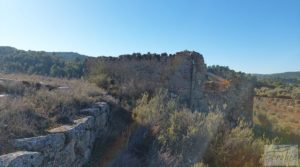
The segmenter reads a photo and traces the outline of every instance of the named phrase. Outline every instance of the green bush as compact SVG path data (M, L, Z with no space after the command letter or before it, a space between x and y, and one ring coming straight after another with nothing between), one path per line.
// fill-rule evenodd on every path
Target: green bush
M153 125L164 121L168 119L170 113L179 110L180 106L177 99L169 98L166 90L159 90L157 94L157 95L150 99L149 94L145 93L140 100L138 100L136 108L133 111L133 116L135 120L139 123L143 125Z
M271 141L264 138L265 137L257 138L255 137L253 131L244 121L240 121L236 128L230 129L225 126L219 126L221 127L211 142L209 146L204 159L211 166L216 167L220 166L229 167L253 167L262 166L262 161L264 145L272 143Z
M208 145L216 133L220 123L223 122L223 115L219 113L211 113L207 114L198 112L192 112L186 109L182 109L179 111L171 113L169 118L165 121L158 135L158 142L160 146L160 151L164 153L168 153L180 161L177 165L182 166L189 166L202 160L203 156L207 149Z
M292 96L294 99L300 99L300 86L299 88L295 88L293 91Z
M215 112L207 113L197 112L193 112L183 106L175 99L170 97L166 90L160 90L158 94L151 98L147 93L139 100L138 104L133 113L135 121L143 125L147 125L155 138L147 157L147 166L206 166L217 167L221 166L228 167L253 167L262 166L262 161L264 145L274 143L275 140L266 139L263 136L259 137L255 136L252 128L244 121L240 120L236 127L230 127L223 113Z

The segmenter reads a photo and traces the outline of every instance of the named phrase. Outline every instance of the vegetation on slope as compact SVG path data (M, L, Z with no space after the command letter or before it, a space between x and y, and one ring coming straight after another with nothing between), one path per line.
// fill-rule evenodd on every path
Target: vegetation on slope
M263 151L264 145L272 142L263 138L256 138L251 128L241 120L239 124L233 129L229 127L224 118L223 114L218 112L210 113L193 112L177 103L177 99L172 98L166 91L159 91L156 95L151 98L147 93L140 99L137 106L133 112L133 117L140 125L139 130L132 134L127 147L119 157L115 161L114 166L118 166L122 164L124 166L205 166L221 166L240 167L244 166L251 167L262 166Z
M259 74L254 75L257 79L257 85L255 90L257 96L267 97L274 98L298 99L300 99L300 72L289 72L287 73L274 74L266 75L257 75Z
M299 137L296 133L297 129L293 131L289 131L299 125L297 120L299 107L299 85L297 79L287 77L283 79L265 78L257 77L257 83L256 95L270 97L294 99L295 103L272 101L272 104L263 100L255 101L255 125L252 130L242 119L236 127L230 127L225 120L223 114L218 112L210 113L204 113L194 112L181 105L176 98L172 98L168 91L159 91L156 95L146 82L141 82L139 78L148 76L136 76L134 71L122 71L118 70L121 65L124 69L131 64L125 64L121 61L112 65L101 63L89 69L87 78L98 86L82 80L72 80L60 79L37 76L0 74L0 78L20 80L6 84L0 80L0 94L9 94L9 96L0 97L0 152L6 152L8 148L3 147L8 140L13 138L34 136L44 133L48 128L62 124L71 123L80 109L90 105L97 100L107 100L105 93L100 87L104 88L117 97L126 108L134 108L132 115L139 127L123 139L121 143L116 140L112 140L119 144L111 154L116 155L120 153L111 166L162 166L233 166L261 166L264 145L273 142L273 138L278 137L280 142L286 144L297 143ZM22 51L11 48L0 48L0 71L11 73L22 73L71 78L78 78L84 75L84 57L72 58L74 53L58 53ZM211 66L207 71L229 80L238 80L242 78L255 79L251 76L241 72L237 73L227 67ZM126 128L126 123L121 121L119 109L115 109L111 131L117 139L122 130ZM144 55L143 54L123 55L119 59L159 60L167 55L148 54ZM127 82L123 81L128 74L132 76ZM119 150L124 144L128 141L127 147L123 150ZM136 100L143 92L147 92L140 100ZM61 85L65 89L58 89Z
M0 71L7 73L17 73L32 74L48 76L56 77L79 78L84 75L84 61L85 57L81 55L74 53L55 52L33 51L28 51L18 50L14 48L8 47L0 47Z
M284 144L300 144L300 131L299 133L300 123L299 121L300 117L300 81L299 83L300 73L298 72L293 72L291 73L286 73L266 75L254 75L257 79L257 84L255 90L256 96L254 99L253 113L254 111L253 119L255 136L264 136L267 138L272 138L277 137L279 143Z
M27 137L34 136L45 133L48 128L57 126L61 124L71 123L80 109L87 107L98 101L103 100L107 101L104 95L104 91L96 86L87 82L80 80L68 80L36 76L14 75L0 74L0 78L10 79L8 84L5 82L0 83L4 93L9 95L0 98L0 146L5 146L5 142L13 138ZM26 83L37 83L34 81L42 82L47 85L52 85L53 90L46 87L36 87L40 84L23 84ZM64 86L60 88L56 86ZM5 151L3 147L1 151Z
M260 81L269 83L278 84L300 84L300 72L285 72L285 73L267 74L254 74L258 79Z
M208 66L207 71L224 78L228 80L232 80L241 78L252 79L252 80L254 79L251 75L241 72L237 72L233 70L232 70L228 67L224 66L214 65L212 66Z
M266 137L272 137L277 136L286 144L300 144L300 130L299 132L300 126L300 100L288 99L272 98L258 97L254 98L254 121L256 130L259 136L265 133Z
M255 91L257 96L267 97L274 98L278 98L295 99L300 99L300 86L289 86L284 85L273 88L266 87L256 88Z

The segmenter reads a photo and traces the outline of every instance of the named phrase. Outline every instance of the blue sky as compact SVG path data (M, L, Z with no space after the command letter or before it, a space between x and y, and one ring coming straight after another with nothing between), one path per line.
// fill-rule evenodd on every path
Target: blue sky
M192 50L202 53L208 65L216 64L228 66L234 70L252 73L272 73L288 71L300 71L300 0L117 0L17 0L0 0L0 46L12 46L20 49L29 50L62 51L73 51L92 56L98 56L102 55L113 56L126 53L139 52L154 52L159 53L163 52L174 53L185 49Z

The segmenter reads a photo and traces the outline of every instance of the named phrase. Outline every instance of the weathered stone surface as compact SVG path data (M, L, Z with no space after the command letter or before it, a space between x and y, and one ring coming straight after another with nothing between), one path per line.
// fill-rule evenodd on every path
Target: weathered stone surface
M76 125L67 125L56 128L49 131L49 132L54 133L63 133L66 135L68 144L62 151L57 154L61 154L58 158L62 156L69 155L69 162L74 162L75 159L76 161L76 165L87 162L88 160L86 153L85 155L86 150L91 149L93 145L95 139L92 134L95 133L95 120L93 116L87 116L87 117L80 119L74 121Z
M231 72L223 72L229 74L229 76L223 76L218 73L212 72L207 68L202 55L196 52L186 51L182 51L172 55L151 55L140 56L142 55L123 56L111 58L106 57L88 58L86 62L88 69L86 70L91 70L100 63L105 64L105 75L112 77L112 80L115 80L117 86L127 85L122 91L123 96L135 96L139 94L136 92L155 92L159 88L166 88L174 95L178 96L181 103L195 111L204 112L219 111L225 113L229 121L235 123L238 117L244 117L250 124L252 120L253 93L253 82L245 77L231 77ZM215 78L221 82L214 82L209 78ZM211 91L207 91L206 86L212 87Z
M18 151L20 152L17 152L0 156L0 167L41 167L42 165L43 159L43 155L42 157L41 153L36 152Z
M66 145L64 149L59 152L57 152L53 160L54 161L49 161L46 163L45 164L46 167L59 166L63 167L76 166L75 162L76 158L75 145L75 141L73 140Z
M104 102L97 102L99 103L95 103L95 107L99 108L100 110L101 116L97 117L96 124L100 127L105 127L105 125L109 120L109 115L108 113L110 109L108 104Z
M171 92L178 95L182 98L182 102L186 103L190 106L198 107L199 100L195 100L191 102L191 97L195 99L202 98L202 90L201 90L207 69L202 55L196 52L182 51L183 52L178 52L174 55L153 57L144 56L138 57L129 57L109 58L105 57L89 58L86 62L88 69L98 65L99 62L105 64L108 71L107 75L113 77L112 79L117 81L119 85L128 85L123 91L124 94L129 96L136 95L134 92L154 91L158 88L166 88Z
M64 125L57 128L55 128L48 131L51 133L65 133L69 135L77 132L83 130L88 130L93 128L94 126L94 117L90 116L87 116L87 117L79 119L74 121L75 124L73 125Z
M109 109L109 105L105 102L97 102L96 104L95 102L95 107L97 107L103 112L107 112Z
M96 137L100 137L107 131L105 131L107 128L107 123L109 119L108 116L109 106L107 103L103 102L98 102L97 104L96 102L93 108L89 108L81 110L80 113L80 114L87 115L91 115L95 117L95 126L97 127L95 135L93 135L91 136L92 140L95 140Z
M49 130L50 134L43 136L29 138L17 139L10 141L13 147L18 150L27 150L5 155L0 157L0 167L34 167L38 166L49 167L57 166L62 167L80 167L87 163L91 155L91 151L95 142L96 138L100 136L100 131L102 135L107 129L106 124L107 126L109 108L106 103L97 103L94 108L82 110L87 115L92 115L74 121L74 125L66 125ZM26 152L28 151L37 151L35 152Z
M83 109L79 111L79 114L84 115L90 115L95 117L101 114L101 113L99 108L86 108L88 109Z
M55 158L54 164L56 164L61 161L60 157L68 156L68 158L70 158L66 161L69 162L75 163L71 166L81 166L88 161L89 156L90 158L90 153L93 146L94 140L95 142L96 131L95 129L99 127L95 124L95 118L92 116L87 116L87 117L73 121L76 123L73 125L65 125L51 130L48 132L55 133L63 133L66 135L68 143L66 147L59 152Z
M65 135L61 133L57 133L55 134L50 134L45 136L41 136L29 138L18 139L11 141L12 146L18 149L30 151L47 152L45 153L57 152L63 148L65 143Z

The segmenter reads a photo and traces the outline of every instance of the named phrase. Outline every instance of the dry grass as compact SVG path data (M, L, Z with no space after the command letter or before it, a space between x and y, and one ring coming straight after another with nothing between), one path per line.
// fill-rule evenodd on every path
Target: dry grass
M0 74L0 78L15 80L16 85L8 84L6 85L2 83L3 91L6 93L12 93L6 89L9 87L9 90L16 90L20 89L23 90L5 97L0 97L0 152L5 152L4 147L9 139L34 136L42 134L49 128L68 123L72 123L72 120L76 118L79 110L83 108L88 107L97 101L103 100L107 100L105 91L92 84L82 80L70 80L38 76L20 75L14 75ZM30 86L23 86L21 81L26 81L32 83L39 83L41 82L48 85L53 85L56 87L63 86L65 89L55 89L51 90L43 88L37 88ZM2 144L2 151L1 149Z
M300 107L299 104L299 100L288 99L272 98L258 97L254 99L254 122L256 126L263 130L262 131L268 135L277 135L278 137L283 139L284 143L289 144L294 144L299 144L300 138L300 114L298 111ZM295 141L299 141L297 142L295 143Z

